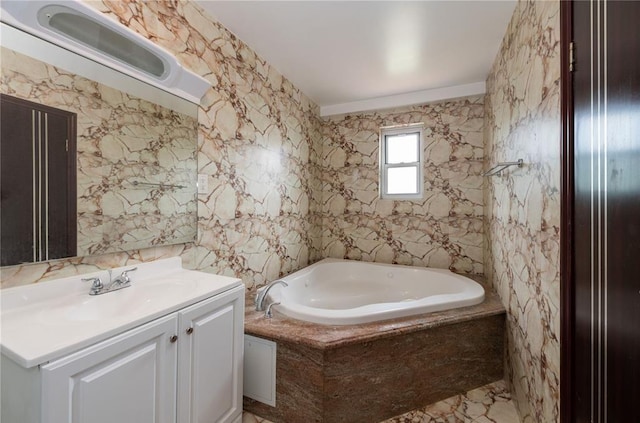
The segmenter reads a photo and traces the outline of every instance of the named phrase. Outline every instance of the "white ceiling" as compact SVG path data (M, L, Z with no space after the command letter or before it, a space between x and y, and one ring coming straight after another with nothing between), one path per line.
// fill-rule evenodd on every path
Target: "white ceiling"
M487 75L494 60L517 0L423 1L218 1L197 0L201 6L266 60L321 107L321 114L326 115L405 105L482 93Z

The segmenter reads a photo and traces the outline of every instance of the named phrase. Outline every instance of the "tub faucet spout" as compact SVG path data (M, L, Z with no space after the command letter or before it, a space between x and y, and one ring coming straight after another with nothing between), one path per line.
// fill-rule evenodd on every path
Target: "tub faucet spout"
M271 319L273 317L272 308L273 306L278 305L281 303L279 302L271 302L266 309L265 314L265 318Z
M286 288L288 285L284 280L280 279L273 281L269 284L261 291L257 293L255 301L255 311L264 311L265 309L264 303L268 293L271 288L281 282Z

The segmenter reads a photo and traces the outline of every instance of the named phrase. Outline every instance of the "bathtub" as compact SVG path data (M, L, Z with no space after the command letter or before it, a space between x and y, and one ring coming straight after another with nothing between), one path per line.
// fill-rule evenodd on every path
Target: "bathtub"
M268 302L280 302L273 309L289 317L315 323L335 325L347 325L365 323L463 307L479 304L484 300L484 288L477 282L448 270L333 259L325 259L281 279L287 283L287 288L281 284L272 287L268 296Z

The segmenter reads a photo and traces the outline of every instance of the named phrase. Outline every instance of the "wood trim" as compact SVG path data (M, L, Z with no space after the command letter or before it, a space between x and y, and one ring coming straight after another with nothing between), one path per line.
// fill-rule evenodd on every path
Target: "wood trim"
M573 81L570 66L570 44L573 38L573 0L560 0L560 10L561 84L561 211L560 234L560 276L561 322L560 347L561 351L560 380L560 422L569 423L574 421L573 384L573 369L572 365L574 326L574 285L572 268L573 210L574 169L573 120Z

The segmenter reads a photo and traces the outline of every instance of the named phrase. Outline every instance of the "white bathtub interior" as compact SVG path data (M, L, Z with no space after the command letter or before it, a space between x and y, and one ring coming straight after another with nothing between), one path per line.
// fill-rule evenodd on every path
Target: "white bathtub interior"
M290 317L315 323L341 325L364 323L468 306L481 303L484 298L484 288L478 283L466 277L453 273L448 270L333 259L326 259L283 278L288 286L274 286L269 293L269 302L281 302L273 309Z

